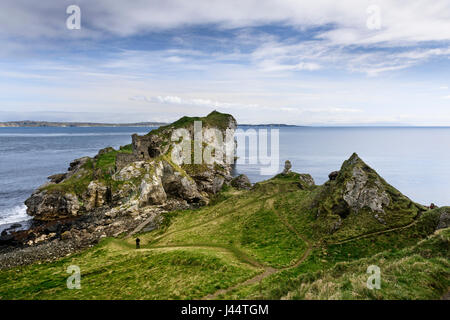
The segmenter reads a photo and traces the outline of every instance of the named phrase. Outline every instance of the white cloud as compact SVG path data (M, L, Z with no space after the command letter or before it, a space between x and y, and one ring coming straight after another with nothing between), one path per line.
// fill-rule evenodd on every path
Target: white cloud
M334 25L335 29L321 33L321 37L338 44L367 44L393 42L441 41L450 39L450 3L446 0L435 0L431 3L427 0L379 0L375 2L381 11L382 30L369 30L366 25L368 17L367 8L373 3L357 0L340 0L338 6L335 0L299 1L285 0L226 0L189 0L136 0L132 3L106 0L78 0L82 15L82 29L87 31L83 36L96 35L100 32L122 36L204 24L215 24L225 29L278 23L299 27L314 27L322 25ZM32 2L25 0L3 0L0 15L3 34L30 37L42 37L71 36L65 28L65 8L73 2L46 0Z

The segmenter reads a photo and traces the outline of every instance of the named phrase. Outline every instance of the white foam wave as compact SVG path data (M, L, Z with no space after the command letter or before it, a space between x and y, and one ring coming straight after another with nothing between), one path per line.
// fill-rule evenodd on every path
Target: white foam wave
M19 222L28 220L32 219L32 217L26 214L26 206L24 205L20 205L18 206L17 206L0 211L0 225L3 224L7 224Z

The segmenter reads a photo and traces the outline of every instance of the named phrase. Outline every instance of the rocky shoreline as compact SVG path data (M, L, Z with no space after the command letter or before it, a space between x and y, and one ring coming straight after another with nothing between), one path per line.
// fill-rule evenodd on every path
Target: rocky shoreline
M208 204L209 200L225 186L230 185L239 188L249 188L251 185L246 176L241 175L233 179L232 174L232 165L225 163L224 159L214 158L214 163L197 165L173 163L172 153L177 144L171 140L174 130L182 129L194 136L194 121L201 121L203 142L226 154L225 146L216 144L214 130L224 136L228 130L234 131L238 125L232 116L214 111L204 118L194 118L184 117L170 125L164 126L143 136L132 135L132 144L116 150L110 147L100 150L94 158L84 157L71 162L67 172L48 176L49 182L39 187L25 202L28 214L34 217L32 225L28 230L12 230L2 232L0 236L0 269L10 268L35 262L53 260L70 254L96 244L103 238L129 234L145 221L153 227L157 227L163 219L163 213L175 210L193 208Z
M39 261L51 261L75 253L98 243L102 238L111 237L115 237L129 234L139 226L142 222L147 220L149 225L156 227L161 223L161 214L167 211L163 208L157 207L153 207L142 210L117 212L117 210L110 210L100 209L75 219L58 220L44 223L36 221L29 230L14 232L10 234L8 238L4 237L3 244L0 248L0 269L5 269L33 263Z

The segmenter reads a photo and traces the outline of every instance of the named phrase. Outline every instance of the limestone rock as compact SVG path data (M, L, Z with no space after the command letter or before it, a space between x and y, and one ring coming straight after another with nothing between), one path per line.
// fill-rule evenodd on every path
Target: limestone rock
M112 177L116 181L127 181L133 178L137 178L143 174L142 168L143 170L144 166L144 161L138 161L130 164L123 168Z
M439 222L436 228L436 230L442 229L450 227L450 208L445 208L442 212L439 218Z
M91 181L88 186L85 201L85 209L87 210L91 210L95 208L100 207L104 205L109 201L108 197L110 197L110 192L106 186L102 183L98 181Z
M121 215L113 208L118 208L130 215L139 215L140 208L147 206L162 206L170 199L169 206L180 207L202 205L208 202L208 197L220 191L224 184L229 184L232 178L231 173L232 168L220 154L225 155L230 143L224 145L218 138L221 134L224 138L231 133L238 127L236 121L232 116L214 111L205 117L199 118L184 117L169 125L158 128L143 136L133 135L131 145L115 150L109 147L100 150L94 158L82 157L71 162L67 172L50 176L50 182L42 186L26 200L27 212L39 220L55 220L76 216L82 213L88 215L94 213L100 206L113 216ZM181 128L193 138L195 121L202 121L202 147L208 149L213 156L212 163L178 165L172 156L173 149L179 141L172 141L172 133ZM234 137L231 142L235 148Z
M166 194L160 177L155 174L150 177L148 174L142 181L140 187L139 206L143 207L147 205L159 205L164 203L167 198L167 194Z
M383 187L380 180L376 179L370 183L368 175L359 167L354 167L352 171L352 177L346 184L346 188L343 195L343 198L350 207L357 212L365 207L370 208L373 212L384 213L383 206L389 205L390 199Z
M317 206L319 213L322 218L328 214L337 215L344 219L351 214L358 214L362 211L371 213L373 218L383 225L389 225L393 211L397 212L401 211L411 219L417 215L422 208L414 203L389 184L382 178L371 168L359 158L356 153L343 163L340 171L331 173L329 181L325 183L321 191L313 202L313 206Z
M285 163L284 169L282 173L282 174L286 175L287 174L291 171L292 165L290 161L288 160L286 160Z
M315 186L315 182L311 175L309 174L299 174L299 179L303 187L307 189L308 188Z

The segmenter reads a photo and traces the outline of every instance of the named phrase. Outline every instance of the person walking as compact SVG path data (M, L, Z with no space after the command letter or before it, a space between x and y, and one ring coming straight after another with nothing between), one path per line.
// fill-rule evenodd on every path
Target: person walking
M136 238L136 249L140 249L140 239L138 238Z

